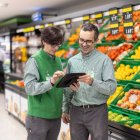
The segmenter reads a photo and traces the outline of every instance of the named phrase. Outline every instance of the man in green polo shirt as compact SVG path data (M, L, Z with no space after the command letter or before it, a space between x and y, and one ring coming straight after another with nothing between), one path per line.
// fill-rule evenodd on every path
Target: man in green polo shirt
M61 120L61 113L63 91L62 89L57 89L53 86L58 79L64 75L64 72L62 71L62 67L60 59L54 56L59 47L62 43L64 39L64 32L60 29L56 27L48 27L43 30L41 35L41 39L43 46L38 52L31 56L31 58L27 61L25 69L24 79L25 85L25 89L28 95L28 114L26 120L26 127L28 134L28 140L57 140L58 135L60 130Z
M64 123L68 123L70 121L70 125L71 140L88 140L89 134L91 135L91 140L108 140L108 118L107 107L106 102L110 95L113 94L116 88L116 81L114 77L114 70L112 62L108 56L99 52L95 48L95 43L97 42L99 33L98 29L94 24L88 23L82 26L79 37L79 45L81 49L81 52L70 59L68 63L67 69L67 73L78 73L83 72L87 74L79 77L78 81L66 89L64 96L63 107L63 113L62 118ZM71 119L69 121L69 114Z

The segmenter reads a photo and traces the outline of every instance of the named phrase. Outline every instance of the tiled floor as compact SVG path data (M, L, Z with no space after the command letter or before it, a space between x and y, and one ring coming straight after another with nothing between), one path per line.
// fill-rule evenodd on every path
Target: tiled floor
M5 111L4 100L4 95L2 94L0 94L0 140L26 140L27 138L27 134L24 126L21 124L16 120L12 116L8 115L7 111Z

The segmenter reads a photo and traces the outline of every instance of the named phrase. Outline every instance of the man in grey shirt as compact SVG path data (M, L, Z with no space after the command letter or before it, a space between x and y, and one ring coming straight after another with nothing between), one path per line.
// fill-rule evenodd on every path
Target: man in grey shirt
M92 140L108 140L108 118L107 107L106 102L110 95L113 94L116 88L116 81L114 77L114 70L112 62L109 57L99 52L95 48L95 44L98 39L99 32L96 26L90 23L87 23L82 26L79 37L79 44L81 49L80 53L70 59L67 66L67 73L75 73L83 72L87 74L79 77L78 81L65 90L66 91L64 95L63 102L63 113L62 118L64 123L70 122L70 126L71 140L88 140L89 134L90 134Z

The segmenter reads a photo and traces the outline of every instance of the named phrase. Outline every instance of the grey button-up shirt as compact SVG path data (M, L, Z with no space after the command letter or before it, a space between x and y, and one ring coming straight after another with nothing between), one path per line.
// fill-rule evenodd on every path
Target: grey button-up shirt
M50 82L50 78L52 77L46 77L46 81L38 82L40 78L39 72L38 70L38 66L35 59L33 58L29 58L29 59L26 64L25 69L24 76L24 80L26 93L29 93L27 94L32 96L36 95L41 94L48 91L52 88L52 86Z
M117 83L115 78L114 75L114 70L112 62L110 58L104 54L103 54L96 50L93 50L91 53L85 56L82 55L82 53L80 53L70 59L68 63L67 69L67 73L84 72L92 76L94 80L91 86L87 84L83 83L80 83L80 87L78 91L76 92L71 91L69 88L65 89L65 92L63 100L63 112L68 112L70 103L71 103L76 106L87 105L91 105L95 104L97 105L105 103L111 94L113 94L116 88Z

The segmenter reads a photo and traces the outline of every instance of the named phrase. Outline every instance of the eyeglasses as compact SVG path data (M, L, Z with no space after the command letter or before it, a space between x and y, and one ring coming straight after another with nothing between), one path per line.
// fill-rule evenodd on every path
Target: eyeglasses
M81 44L86 43L86 45L92 45L94 42L91 40L85 40L81 38L79 38L79 43Z
M57 48L61 47L62 44L58 44L60 45L52 45L51 44L52 48Z

